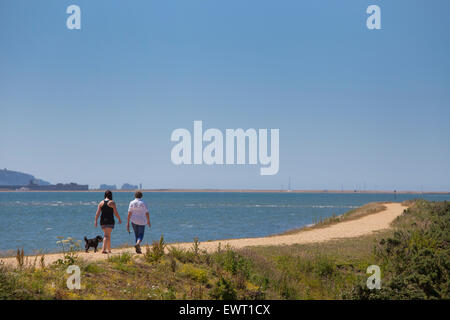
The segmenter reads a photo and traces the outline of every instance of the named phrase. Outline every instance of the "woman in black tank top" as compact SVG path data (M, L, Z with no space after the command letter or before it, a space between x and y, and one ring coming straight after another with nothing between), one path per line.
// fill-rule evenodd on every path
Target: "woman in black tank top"
M115 221L114 218L114 212L113 208L108 205L108 204L111 200L105 198L105 200L103 200L103 204L101 208L100 225L103 227L101 228L108 227L114 228Z
M104 195L105 199L99 203L95 218L95 227L97 227L97 220L100 215L100 224L102 229L104 233L104 239L102 247L102 253L111 253L111 234L113 227L114 229L115 221L114 216L116 216L120 225L121 219L117 211L116 205L112 198L112 193L110 190L106 190Z

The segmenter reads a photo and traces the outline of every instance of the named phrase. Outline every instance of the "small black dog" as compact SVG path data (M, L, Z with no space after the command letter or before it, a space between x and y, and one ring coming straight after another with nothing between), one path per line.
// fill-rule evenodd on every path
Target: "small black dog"
M94 252L97 252L97 247L99 243L103 241L103 238L100 236L98 236L92 239L87 239L87 237L84 237L85 243L85 249L87 253L89 249L91 247L95 248L94 249Z

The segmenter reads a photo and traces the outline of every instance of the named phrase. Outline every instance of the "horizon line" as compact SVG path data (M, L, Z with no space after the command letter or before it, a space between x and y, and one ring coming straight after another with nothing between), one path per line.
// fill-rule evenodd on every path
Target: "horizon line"
M136 191L147 192L213 192L221 193L219 192L240 193L330 193L353 194L357 193L368 194L450 194L450 191L428 191L406 190L344 190L322 189L303 189L291 190L269 189L248 189L244 188L240 189L236 188L235 189L205 188L154 188L150 189L130 189L124 190L122 189L110 190L114 192L132 192ZM0 190L0 192L103 192L105 189L90 189L86 190L29 190L25 191L13 190Z

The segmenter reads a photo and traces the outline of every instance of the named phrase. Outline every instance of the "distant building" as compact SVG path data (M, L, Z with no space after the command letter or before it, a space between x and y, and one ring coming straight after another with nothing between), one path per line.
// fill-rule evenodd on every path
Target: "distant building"
M124 183L121 188L121 190L134 190L138 189L138 186L137 185L133 185L126 183Z
M65 184L59 183L55 185L44 185L46 186L40 185L27 185L26 187L30 189L30 190L51 191L85 191L89 190L88 185L81 185L71 182L73 183Z
M100 189L105 190L109 189L110 190L117 190L117 186L115 185L101 184L99 188Z

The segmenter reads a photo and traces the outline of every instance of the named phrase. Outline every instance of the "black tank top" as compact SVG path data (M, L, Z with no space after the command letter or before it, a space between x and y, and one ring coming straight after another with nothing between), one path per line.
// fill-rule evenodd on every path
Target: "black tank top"
M115 225L114 214L113 208L107 205L110 200L104 200L104 203L101 209L100 225Z

